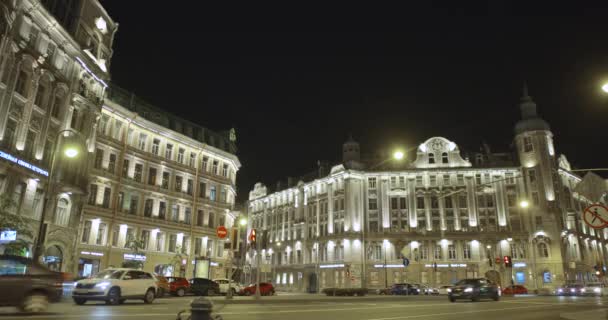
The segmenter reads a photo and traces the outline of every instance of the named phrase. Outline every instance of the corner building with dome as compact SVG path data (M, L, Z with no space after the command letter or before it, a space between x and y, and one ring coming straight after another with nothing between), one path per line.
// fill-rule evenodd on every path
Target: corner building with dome
M594 230L584 223L581 214L586 207L595 202L606 204L606 180L595 194L604 194L598 199L590 199L576 188L584 177L573 171L565 156L557 154L549 124L538 115L536 105L525 89L520 105L521 119L516 123L513 149L506 153L492 153L486 145L479 152L464 154L455 142L443 137L432 137L422 143L401 162L388 160L389 156L368 160L361 157L359 144L351 138L343 146L343 162L330 167L320 163L319 172L296 179L289 178L286 184L270 188L258 182L250 193L247 205L249 229L257 229L259 254L250 248L247 255L252 281L258 267L263 281L270 281L281 291L318 292L324 288L381 288L397 283L416 283L436 287L453 283L463 278L486 277L503 285L522 284L530 290L549 291L568 283L603 283L608 247L608 229ZM261 236L266 231L269 243L262 249ZM505 267L504 256L511 256L512 268Z

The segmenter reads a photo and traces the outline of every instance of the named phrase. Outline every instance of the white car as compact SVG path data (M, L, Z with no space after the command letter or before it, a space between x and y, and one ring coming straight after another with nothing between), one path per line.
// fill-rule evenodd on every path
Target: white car
M223 278L219 279L214 279L213 281L219 284L219 288L220 294L227 294L229 289L232 290L232 295L234 296L238 294L243 288L244 287L237 283L233 280L230 280L226 278Z
M441 295L448 295L449 292L452 287L451 285L443 285L445 286L441 286L438 290L438 294Z
M111 268L102 271L90 278L78 281L75 286L71 296L76 304L81 305L90 300L103 301L111 305L121 304L128 299L142 299L146 303L152 303L155 297L157 289L156 280L150 273L139 270L127 268Z

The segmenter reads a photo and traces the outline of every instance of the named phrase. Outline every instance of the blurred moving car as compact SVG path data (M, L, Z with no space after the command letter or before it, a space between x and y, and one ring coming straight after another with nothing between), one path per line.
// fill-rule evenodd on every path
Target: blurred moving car
M588 283L580 290L579 295L590 296L602 296L606 293L608 293L608 288L606 288L603 284L599 283Z
M189 280L190 286L190 291L196 295L209 296L219 294L220 291L218 283L206 278L194 278Z
M110 268L102 271L90 278L81 280L77 282L72 294L72 298L76 304L81 305L85 303L89 300L104 301L110 305L122 304L126 299L142 299L147 304L152 303L156 296L157 289L157 279L150 273L135 269L127 268Z
M457 299L469 299L472 301L478 301L482 298L489 298L498 301L501 293L499 287L495 284L484 278L475 278L473 279L464 279L455 284L448 294L449 301L453 302Z
M556 291L556 295L565 296L573 296L578 295L580 294L582 289L583 289L583 285L581 284L568 284L568 285L561 287L557 288Z
M154 275L157 281L156 280L157 289L157 293L156 297L163 297L165 294L169 293L170 289L168 281L164 276L156 275Z
M18 256L0 255L0 293L0 306L17 306L22 312L36 313L45 311L47 309L49 302L58 302L62 296L63 288L63 278L61 273L54 272L28 258Z
M213 281L217 282L219 285L219 293L222 294L227 294L229 290L231 290L233 296L239 293L243 288L242 286L233 280L230 280L226 278L222 278L220 279L214 279Z
M395 295L408 295L409 293L410 288L410 284L404 283L396 283L398 284L394 284L390 289L390 294Z
M502 289L502 294L504 295L523 294L528 294L528 290L522 285L516 285L512 286L506 287Z
M427 285L422 284L424 285L420 285L421 294L428 295L437 295L439 294L437 289Z
M260 295L267 296L274 295L275 291L274 287L271 283L263 282L259 284L260 291ZM255 295L256 289L256 284L252 284L246 287L245 287L241 290L240 294L245 295Z
M379 295L389 295L391 294L392 286L391 287L378 289L377 288L376 293Z
M439 295L447 295L452 287L451 285L443 285L437 289Z
M178 277L168 277L165 279L167 279L169 286L169 293L176 296L181 297L185 295L187 293L191 291L191 288L190 283L186 278Z
M408 294L413 295L419 295L422 291L421 286L418 284L409 284L408 287Z

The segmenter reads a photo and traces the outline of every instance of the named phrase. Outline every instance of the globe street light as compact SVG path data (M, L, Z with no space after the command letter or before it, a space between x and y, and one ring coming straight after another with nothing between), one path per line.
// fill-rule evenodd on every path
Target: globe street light
M79 152L78 151L76 148L73 147L69 147L65 149L64 154L69 158L73 158L77 156Z
M519 205L521 208L525 208L529 207L529 202L526 200L521 200L519 204Z
M396 151L395 153L394 151L393 158L396 160L402 160L404 157L404 153L401 151Z
M245 218L241 218L239 221L239 225L242 226L246 226L247 224L247 219Z
M602 90L606 93L608 93L608 82L604 84L603 83Z

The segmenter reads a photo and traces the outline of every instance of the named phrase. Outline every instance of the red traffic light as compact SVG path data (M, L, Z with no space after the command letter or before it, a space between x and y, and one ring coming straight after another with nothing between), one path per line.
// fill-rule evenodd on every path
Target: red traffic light
M255 243L256 241L256 229L251 229L249 236L249 240L250 242Z
M504 256L503 259L505 266L506 267L512 267L512 263L511 258L510 256Z

